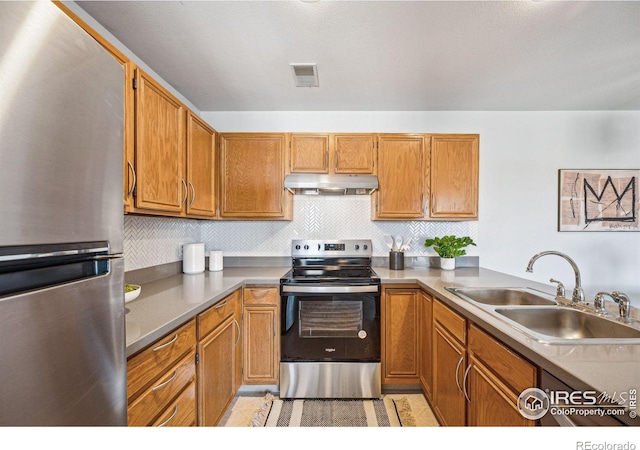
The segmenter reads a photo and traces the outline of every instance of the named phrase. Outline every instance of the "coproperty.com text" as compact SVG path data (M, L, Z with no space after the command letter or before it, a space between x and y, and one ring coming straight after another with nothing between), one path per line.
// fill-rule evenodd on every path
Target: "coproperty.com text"
M605 442L580 441L576 441L576 450L636 450L636 444L630 442L620 443L616 443L604 441Z

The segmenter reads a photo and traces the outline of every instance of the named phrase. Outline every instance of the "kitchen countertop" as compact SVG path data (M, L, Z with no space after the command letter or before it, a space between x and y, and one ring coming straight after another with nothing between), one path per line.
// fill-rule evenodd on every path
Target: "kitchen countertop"
M507 345L577 390L594 389L612 395L634 389L640 389L640 345L572 344L543 344L515 329L489 312L447 291L444 287L530 287L554 295L556 287L482 268L460 268L447 272L436 268L410 268L400 271L390 270L385 267L374 267L383 284L416 284L439 298L445 303L501 340ZM141 295L135 300L127 304L126 327L127 332L126 345L127 356L132 355L208 308L245 284L279 285L279 280L288 271L290 267L238 267L195 275L175 275L143 285Z

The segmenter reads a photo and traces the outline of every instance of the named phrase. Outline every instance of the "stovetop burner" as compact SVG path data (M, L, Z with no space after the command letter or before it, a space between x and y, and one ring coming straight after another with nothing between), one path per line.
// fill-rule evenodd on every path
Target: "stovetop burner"
M293 240L292 245L292 268L282 280L289 283L374 283L379 282L379 276L371 269L372 249L371 240L351 240L329 241L303 240Z

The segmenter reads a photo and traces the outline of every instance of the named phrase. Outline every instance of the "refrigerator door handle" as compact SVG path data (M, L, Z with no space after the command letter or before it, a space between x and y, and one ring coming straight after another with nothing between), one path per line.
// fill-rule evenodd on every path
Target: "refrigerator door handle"
M93 258L96 261L110 260L121 259L123 258L123 254L110 254L106 255L98 255Z

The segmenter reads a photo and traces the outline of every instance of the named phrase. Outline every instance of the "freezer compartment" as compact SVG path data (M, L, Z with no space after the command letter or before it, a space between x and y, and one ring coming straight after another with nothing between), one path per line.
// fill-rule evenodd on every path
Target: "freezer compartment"
M92 262L74 262L61 265L85 267L92 263L97 270L88 277L80 280L55 282L48 287L20 289L20 293L0 296L0 372L2 380L0 384L0 426L80 426L126 425L126 381L124 285L124 268L122 259L100 259ZM66 273L66 269L58 269L54 266L46 266L11 272L4 253L2 265L3 277L18 274L24 278L29 278L25 273L39 274L41 270ZM32 259L25 259L20 264L28 266L37 263Z

